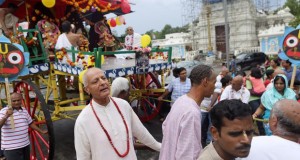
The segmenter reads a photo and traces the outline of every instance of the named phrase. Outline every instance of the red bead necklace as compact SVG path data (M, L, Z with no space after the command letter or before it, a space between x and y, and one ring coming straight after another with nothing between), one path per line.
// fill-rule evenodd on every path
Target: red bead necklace
M120 154L119 152L114 145L110 136L106 129L104 127L96 113L92 104L92 100L90 103L92 109L94 114L102 129L106 135L110 143L114 150L117 154L118 156L123 158L124 157L129 153L130 146L129 143L129 132L128 127L123 115L120 110L118 106L115 101L111 98L110 98L114 104L122 118L123 122L125 126L127 137L127 149L124 154Z

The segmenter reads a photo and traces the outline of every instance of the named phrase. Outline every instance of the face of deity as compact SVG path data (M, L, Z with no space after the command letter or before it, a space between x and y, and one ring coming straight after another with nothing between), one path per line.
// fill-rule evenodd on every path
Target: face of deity
M18 48L11 44L7 43L0 43L0 77L4 78L7 77L13 77L19 75L24 66L25 60L23 53Z
M300 37L300 30L298 29L297 29L293 31L286 36L283 43L283 50L289 58L293 59L298 60L300 59L300 45L299 41Z

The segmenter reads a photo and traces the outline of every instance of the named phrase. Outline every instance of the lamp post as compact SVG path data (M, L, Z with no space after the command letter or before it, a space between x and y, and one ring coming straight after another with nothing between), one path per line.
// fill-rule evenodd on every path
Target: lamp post
M213 51L211 40L211 35L210 22L211 8L209 5L206 5L206 10L207 24L208 38L208 56L212 55L212 49Z

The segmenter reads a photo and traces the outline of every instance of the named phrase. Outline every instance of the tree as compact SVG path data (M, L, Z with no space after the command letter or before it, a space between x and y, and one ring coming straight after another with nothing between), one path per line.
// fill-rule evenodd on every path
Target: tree
M289 25L295 27L299 25L300 23L300 2L297 1L299 0L287 0L285 4L284 3L284 7L289 7L291 11L290 10L291 14L293 14L295 16L294 20L291 21Z

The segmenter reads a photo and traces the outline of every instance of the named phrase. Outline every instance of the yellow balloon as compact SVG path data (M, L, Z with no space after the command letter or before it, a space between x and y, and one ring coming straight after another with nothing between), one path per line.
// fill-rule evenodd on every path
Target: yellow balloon
M110 21L112 20L108 19L107 22L107 24L111 27Z
M81 71L79 75L79 82L83 84L83 77L85 73L87 70L86 68L85 70Z
M151 41L151 37L148 35L146 34L142 36L141 39L141 44L143 48L148 46L149 45Z
M120 20L120 17L116 17L116 23L118 26L123 24L121 22Z
M42 0L43 5L48 8L52 8L55 4L56 1L54 0Z

